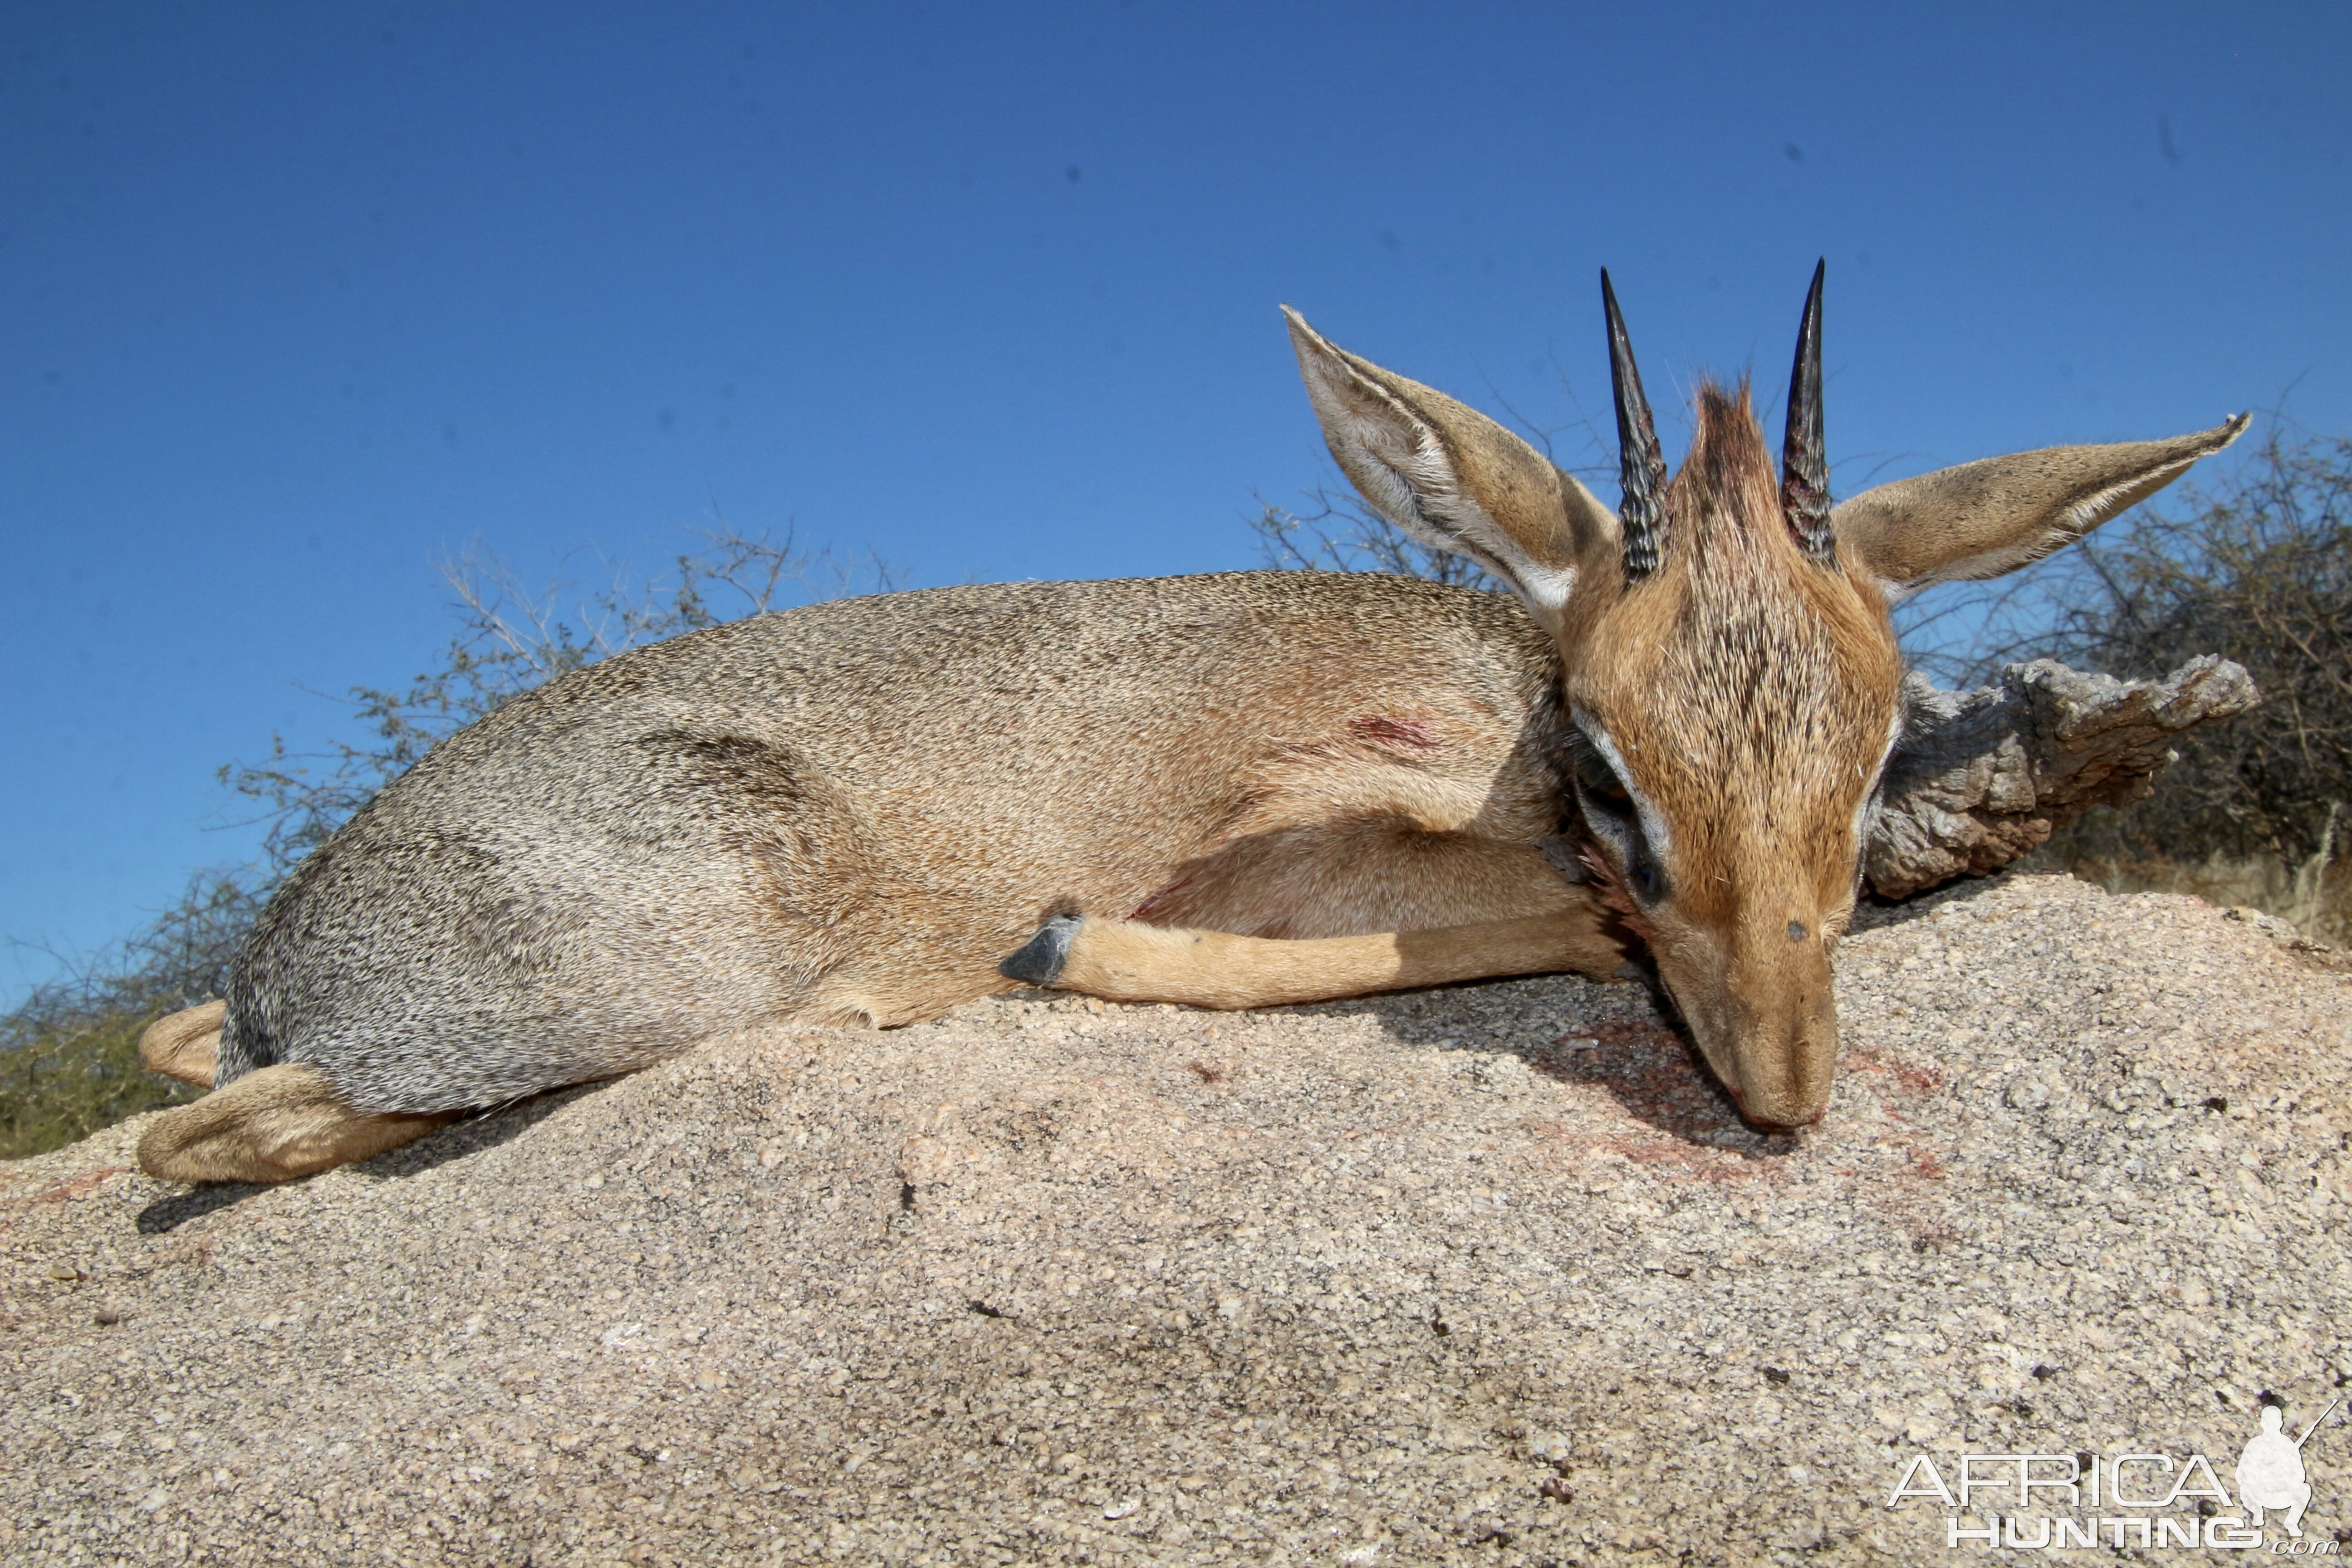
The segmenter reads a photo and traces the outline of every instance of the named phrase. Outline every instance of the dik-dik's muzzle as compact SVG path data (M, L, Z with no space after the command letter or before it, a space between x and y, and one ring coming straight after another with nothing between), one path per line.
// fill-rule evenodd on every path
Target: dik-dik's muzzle
M1819 1121L1827 1109L1834 1077L1837 1045L1835 1004L1826 947L1810 930L1802 939L1777 931L1738 942L1728 963L1711 974L1707 965L1679 964L1664 951L1657 954L1661 971L1709 1066L1751 1122L1770 1131L1790 1131Z

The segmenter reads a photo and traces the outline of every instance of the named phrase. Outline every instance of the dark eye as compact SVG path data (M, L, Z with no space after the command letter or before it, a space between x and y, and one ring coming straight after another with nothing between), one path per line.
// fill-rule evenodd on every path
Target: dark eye
M1628 879L1634 891L1646 901L1654 901L1661 894L1664 885L1662 876L1643 847L1638 846L1628 868Z
M1629 792L1612 766L1588 743L1576 744L1572 752L1577 785L1588 803L1616 816L1630 820L1634 815L1634 807Z
M1637 808L1625 783L1608 760L1583 732L1571 731L1570 755L1577 795L1589 827L1614 848L1624 867L1625 885L1643 903L1654 903L1664 896L1667 884L1644 837Z

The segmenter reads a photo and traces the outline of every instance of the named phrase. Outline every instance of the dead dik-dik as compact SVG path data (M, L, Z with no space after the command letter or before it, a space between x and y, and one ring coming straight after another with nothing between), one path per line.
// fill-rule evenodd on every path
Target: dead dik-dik
M242 952L225 1002L164 1020L147 1041L151 1063L215 1091L155 1121L140 1146L148 1171L180 1179L278 1180L383 1151L469 1109L641 1067L703 1040L772 1021L903 1025L1024 980L1118 997L1243 1007L1549 969L1615 973L1643 946L1710 1065L1758 1124L1799 1127L1823 1113L1836 1052L1830 949L1851 912L1877 784L1900 735L1900 666L1886 605L1927 583L2005 574L2079 537L2231 441L2244 421L2168 441L2065 448L1988 459L1830 502L1822 439L1819 272L1805 308L1778 473L1741 389L1701 388L1692 452L1671 482L1613 295L1603 285L1624 484L1618 512L1490 419L1335 348L1293 315L1292 341L1332 452L1371 504L1422 540L1468 555L1518 591L1509 597L1392 577L1280 573L948 589L820 605L694 634L566 676L450 739L385 791L289 879Z

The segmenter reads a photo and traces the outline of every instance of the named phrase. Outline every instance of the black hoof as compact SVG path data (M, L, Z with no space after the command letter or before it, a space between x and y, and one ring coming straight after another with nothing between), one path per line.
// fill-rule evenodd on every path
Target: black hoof
M1079 917L1055 916L1047 920L1025 945L999 963L1000 973L1007 977L1039 986L1055 985L1066 963L1073 940L1082 922Z

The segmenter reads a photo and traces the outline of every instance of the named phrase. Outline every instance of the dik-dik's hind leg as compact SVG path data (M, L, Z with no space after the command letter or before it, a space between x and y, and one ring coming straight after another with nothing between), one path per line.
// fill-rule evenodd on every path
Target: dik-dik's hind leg
M1309 940L1272 940L1125 921L1056 917L1001 966L1008 977L1116 1000L1171 1002L1223 1009L1279 1005L1490 977L1564 971L1610 976L1625 963L1627 954L1608 933L1602 911L1580 903L1559 913L1432 930Z
M193 1104L162 1113L137 1145L140 1165L150 1176L174 1181L280 1182L371 1157L413 1140L456 1119L457 1111L421 1115L357 1113L342 1104L326 1074L307 1064L281 1064L250 1072Z
M149 1025L138 1041L141 1059L148 1070L209 1090L215 1083L217 1056L226 1012L226 1002L215 1001L173 1013Z

